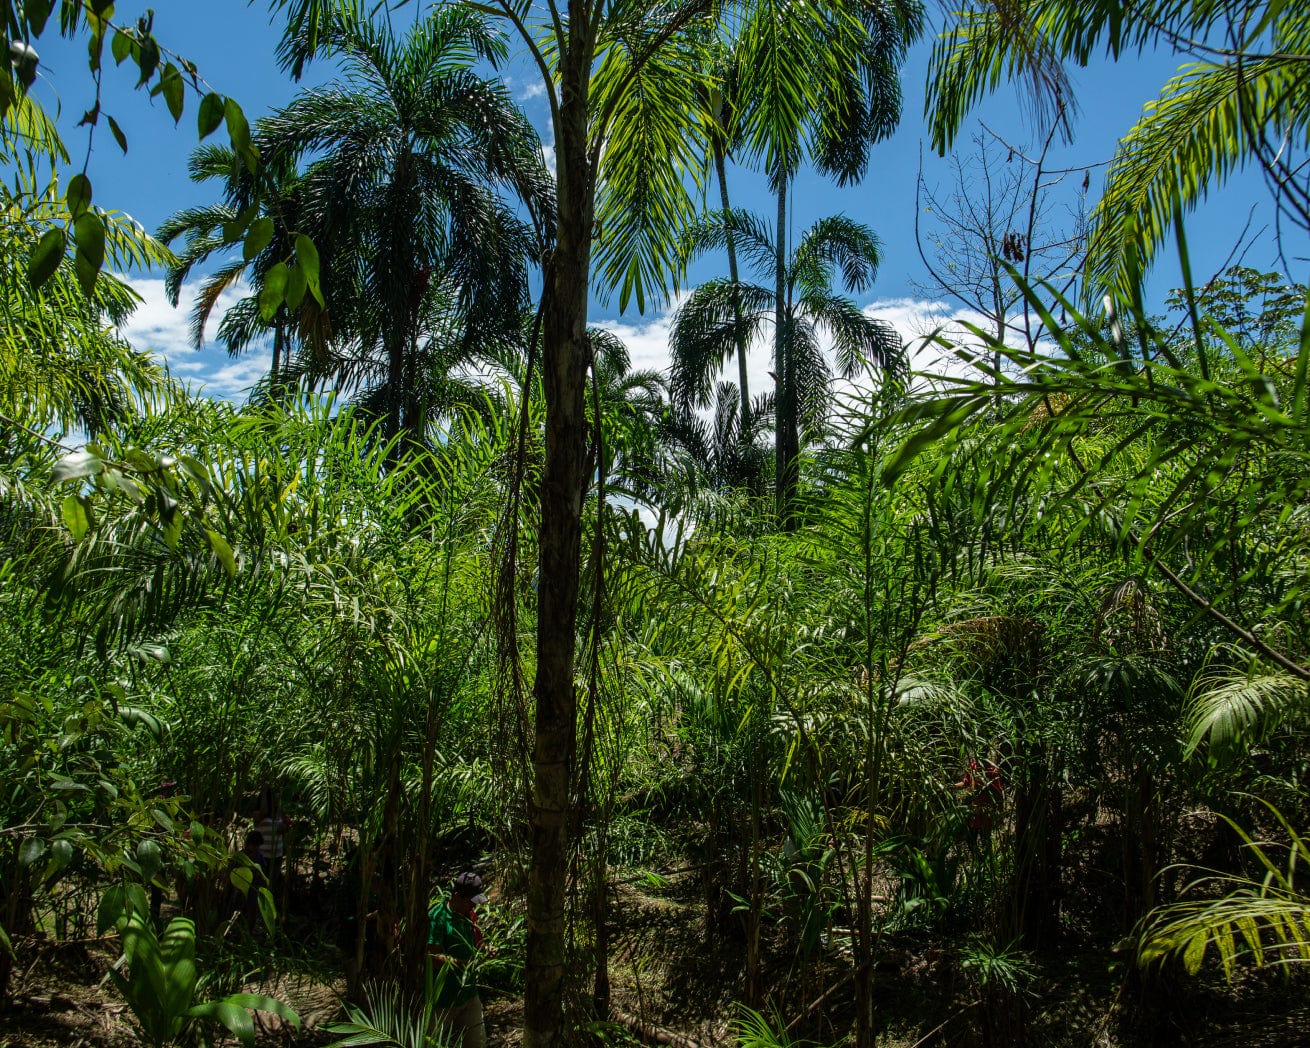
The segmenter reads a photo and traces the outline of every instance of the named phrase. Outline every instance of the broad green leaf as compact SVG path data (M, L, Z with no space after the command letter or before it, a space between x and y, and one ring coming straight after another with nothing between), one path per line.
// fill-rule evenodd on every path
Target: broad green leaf
M317 249L309 237L302 233L297 235L295 243L296 259L303 273L309 289L321 306L325 304L320 288L320 262Z
M105 461L97 454L88 450L70 452L58 461L52 471L52 482L57 483L65 480L92 476L102 473L106 467Z
M61 505L61 516L66 526L76 541L80 541L92 527L92 518L89 502L82 496L75 494L70 494L63 501Z
M139 49L135 49L140 76L137 86L141 86L148 82L158 66L161 56L159 45L152 35L147 34L144 38L140 40Z
M289 274L288 266L284 263L278 263L269 270L265 277L264 285L259 297L260 316L267 322L271 321L284 300Z
M303 269L298 265L289 269L285 298L287 307L292 310L298 309L303 301L307 286L307 281Z
M64 255L66 243L64 230L57 228L51 228L44 233L33 250L29 259L28 284L34 290L40 289L56 271Z
M252 144L249 125L239 104L230 97L224 100L224 116L233 150L243 161L250 172L255 172L258 162L258 155Z
M53 6L54 0L27 0L22 9L33 37L38 37L42 35L48 18Z
M236 567L234 555L230 546L222 536L212 529L206 529L206 537L211 549L218 558L229 578L235 577Z
M252 868L247 865L234 866L230 872L229 878L233 886L243 894L248 893L253 884L254 876Z
M190 1017L209 1019L220 1023L225 1027L244 1044L249 1045L253 1044L254 1034L253 1022L249 1012L235 1004L224 1000L195 1006L183 1013Z
M128 142L125 134L122 130L115 118L111 115L107 115L107 119L111 133L124 154L128 153Z
M143 878L148 881L153 880L162 868L163 864L162 852L158 843L151 839L145 839L139 842L136 851L136 860L141 869Z
M97 910L97 935L105 935L125 914L125 896L122 884L114 884L105 890L102 895Z
M295 1028L300 1029L300 1020L297 1012L282 1001L267 996L261 995L239 993L230 995L222 999L225 1002L234 1004L242 1008L269 1013L289 1021Z
M275 231L275 227L272 218L266 216L258 219L252 223L247 231L243 247L243 256L245 261L249 262L261 253L272 241Z
M65 194L65 202L71 216L75 219L85 212L90 206L92 199L92 185L86 175L80 173L73 176L69 181Z
M150 910L144 886L138 883L129 883L125 889L125 901L131 912L140 915L148 914Z
M258 204L252 204L246 208L232 221L224 223L222 229L224 241L233 242L242 237L252 221L258 216Z
M202 140L215 131L224 120L225 114L225 101L222 95L211 92L204 96L199 107L197 121L199 138Z
M87 210L74 221L74 236L76 245L75 264L78 278L85 294L90 297L94 290L95 284L104 261L105 249L105 231L103 222L99 215Z
M41 838L29 837L24 842L19 851L19 861L22 866L30 866L37 862L46 852L46 844Z
M116 31L111 40L111 51L116 64L120 65L131 54L132 40L127 34L121 31Z
M276 926L277 912L272 893L267 887L261 886L257 889L256 900L262 921L270 937L276 935Z
M51 858L51 865L48 875L56 874L66 868L72 862L75 852L72 842L64 837L53 841L50 846Z
M181 75L177 67L170 63L164 67L160 77L160 87L170 114L174 117L175 124L179 123L184 110L185 86Z

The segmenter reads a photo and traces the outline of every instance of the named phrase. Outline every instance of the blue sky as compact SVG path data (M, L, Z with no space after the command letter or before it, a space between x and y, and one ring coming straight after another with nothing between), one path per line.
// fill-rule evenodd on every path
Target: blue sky
M857 186L841 188L808 171L797 180L792 203L793 234L824 215L842 213L872 226L883 242L884 260L875 286L858 300L868 311L894 321L908 338L959 310L932 291L915 244L916 187L921 159L927 184L948 190L953 174L949 159L936 157L928 147L923 111L930 38L913 51L903 73L904 109L899 131L873 151L867 178ZM86 161L98 204L127 212L152 231L176 209L209 201L206 188L193 185L186 176L187 157L196 143L193 96L179 128L175 128L162 102L132 90L132 67L106 65L102 106L118 120L130 142L124 157L103 124L88 145L87 129L74 127L93 97L83 46L49 35L41 41L44 101L60 107L60 122L77 168ZM297 89L276 67L274 55L278 34L261 0L250 5L241 0L156 0L155 33L165 46L193 61L212 88L238 98L252 120L289 100ZM1180 57L1159 53L1073 73L1079 109L1074 141L1055 150L1051 163L1071 169L1109 160L1116 141L1178 65ZM268 361L257 353L234 363L212 345L197 353L186 346L186 308L174 310L163 301L161 280L146 274L132 277L147 301L127 332L136 344L165 353L177 375L201 382L216 395L236 396L259 376ZM1203 278L1223 265L1248 223L1252 232L1272 223L1273 212L1258 177L1246 173L1215 195L1188 224L1197 276ZM617 316L617 303L593 302L592 319L615 329L629 342L638 366L664 367L667 307L648 308L647 315ZM1015 147L1030 148L1036 133L1019 104L1016 88L1004 86L978 110L959 138L959 149L971 150L971 136L983 126ZM530 67L520 62L505 73L508 84L549 145L545 105ZM774 214L763 178L738 167L728 176L735 205ZM1274 248L1266 235L1246 251L1246 264L1274 269ZM1176 269L1165 262L1151 280L1158 297L1177 283ZM1078 172L1056 194L1057 204L1073 203L1083 182ZM710 258L693 272L693 280L723 273L727 263ZM395 14L398 26L412 21L424 6L413 0ZM766 353L754 353L752 370L762 384L768 366ZM308 83L329 79L333 71L327 65L311 67ZM1090 203L1095 201L1102 167L1090 166ZM117 18L123 22L138 13L130 2L117 4ZM926 229L933 217L919 214Z

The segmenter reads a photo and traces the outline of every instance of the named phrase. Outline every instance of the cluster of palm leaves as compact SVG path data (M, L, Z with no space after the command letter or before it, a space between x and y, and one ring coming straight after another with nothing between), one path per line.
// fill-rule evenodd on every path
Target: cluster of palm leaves
M194 268L233 248L229 228L250 208L264 232L260 241L204 278L193 314L193 337L199 342L221 293L243 279L249 294L223 316L217 335L233 356L247 350L256 338L271 336L274 350L269 388L327 385L354 393L361 406L386 422L383 432L423 446L441 415L470 397L458 380L462 365L504 365L521 343L520 315L527 307L527 272L551 226L552 194L537 138L500 83L477 75L476 62L503 63L507 44L481 17L463 6L440 7L402 38L388 24L342 10L308 48L302 41L283 50L287 66L330 57L342 67L342 79L308 91L257 123L253 137L275 191L256 194L256 182L229 148L203 146L192 159L192 178L222 186L223 202L178 213L160 229L166 243L184 236L186 246L168 281L174 303ZM287 283L293 274L281 260L298 232L318 243L325 305ZM271 307L270 287L283 299Z

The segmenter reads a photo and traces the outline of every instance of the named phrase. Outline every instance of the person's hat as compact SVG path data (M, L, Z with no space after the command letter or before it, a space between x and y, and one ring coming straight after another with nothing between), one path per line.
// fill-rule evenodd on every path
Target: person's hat
M487 903L487 897L483 893L484 885L480 876L472 872L465 872L458 875L454 880L452 886L453 893L468 899L473 905L481 905Z

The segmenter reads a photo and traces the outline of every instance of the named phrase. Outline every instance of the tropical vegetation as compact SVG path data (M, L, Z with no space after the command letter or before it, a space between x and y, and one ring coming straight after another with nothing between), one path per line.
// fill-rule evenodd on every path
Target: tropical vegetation
M330 66L338 75L254 121L155 36L151 18L121 24L107 3L3 1L10 60L0 71L0 288L0 1042L41 1042L65 986L115 1008L87 1043L265 1042L423 1045L447 1042L426 937L429 908L459 871L476 867L491 886L476 969L498 1039L540 1048L598 1042L887 1045L1160 1044L1297 1036L1310 957L1307 724L1310 677L1310 288L1241 263L1196 280L1184 216L1242 162L1267 172L1287 256L1303 249L1304 13L1284 5L1123 5L991 0L949 17L929 70L929 129L945 150L983 94L1026 76L1049 142L1073 119L1063 64L1171 43L1195 57L1122 140L1088 227L1060 237L1055 273L1022 264L1046 251L1042 176L1032 179L1023 228L977 228L968 249L997 286L996 315L928 338L950 368L916 373L921 352L859 302L894 257L872 223L837 214L790 234L789 187L803 165L858 182L901 117L901 68L927 17L916 3L614 2L440 4L392 22L387 5L274 0L287 76ZM51 33L84 41L95 90L109 61L130 66L176 122L195 105L194 181L216 199L173 214L155 236L97 201L33 86ZM241 404L198 396L118 332L138 302L130 274L161 268L175 302L196 281L195 340L235 288L217 336L232 355L271 347L272 369ZM667 372L648 370L588 312L598 298L646 309L686 290L673 311ZM512 60L539 76L555 163L502 80ZM753 166L768 182L776 220L729 207L728 175ZM773 351L773 391L720 380L727 361ZM1172 240L1181 286L1159 295L1145 276ZM728 271L687 289L689 266L718 260ZM128 141L100 103L85 121Z

